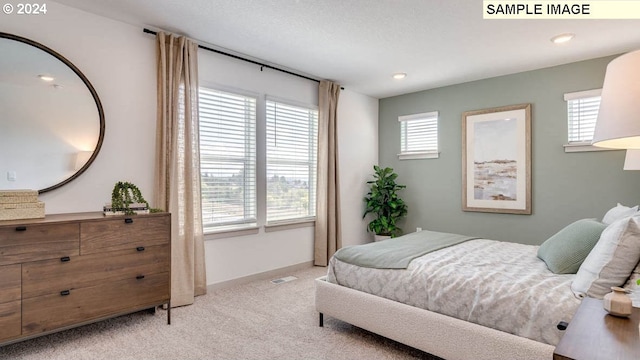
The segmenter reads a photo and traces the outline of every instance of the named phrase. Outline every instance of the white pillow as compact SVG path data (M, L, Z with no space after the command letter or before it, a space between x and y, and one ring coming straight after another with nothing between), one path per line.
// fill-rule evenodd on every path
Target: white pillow
M601 299L606 294L611 292L611 286L620 286L624 284L640 260L640 214L615 221L602 232L599 240L581 265L572 283L571 288L575 295L580 298L587 296Z
M634 215L638 210L638 206L630 207L625 206L618 203L616 207L610 209L603 217L602 221L605 225L609 225L618 220Z

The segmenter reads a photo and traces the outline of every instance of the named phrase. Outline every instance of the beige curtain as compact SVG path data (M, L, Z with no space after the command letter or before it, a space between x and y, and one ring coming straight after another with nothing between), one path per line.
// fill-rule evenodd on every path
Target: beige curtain
M204 257L204 245L201 216L199 161L198 96L197 54L198 46L193 41L158 31L157 36L158 95L156 149L155 200L156 205L172 213L171 276L171 306L181 306L193 303L195 296L206 293L206 279Z
M314 256L314 265L327 266L329 258L342 246L341 235L340 211L337 130L337 108L340 91L340 85L332 82L323 80L319 86L318 152L316 212Z

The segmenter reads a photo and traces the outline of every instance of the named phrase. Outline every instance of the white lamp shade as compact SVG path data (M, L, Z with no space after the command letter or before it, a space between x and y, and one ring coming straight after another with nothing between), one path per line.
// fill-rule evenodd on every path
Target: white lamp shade
M640 149L640 49L618 57L608 64L601 96L601 101L592 144L599 147L622 149Z
M640 150L627 150L623 169L626 170L640 170Z
M76 171L83 167L88 161L93 154L93 152L91 151L79 151L76 155L76 157L74 167L74 171Z

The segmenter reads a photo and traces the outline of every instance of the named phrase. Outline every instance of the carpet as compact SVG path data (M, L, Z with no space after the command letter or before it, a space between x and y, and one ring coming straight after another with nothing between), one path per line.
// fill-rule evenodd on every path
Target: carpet
M18 343L0 347L0 359L33 360L37 359L58 360L90 360L203 359L381 359L439 359L424 352L398 343L329 317L325 317L325 328L318 327L318 315L314 307L314 279L327 273L325 267L313 267L288 274L299 279L275 285L268 280L255 281L242 285L215 291L197 298L193 305L172 309L172 325L166 325L166 311L160 310L153 314L142 312L127 315Z

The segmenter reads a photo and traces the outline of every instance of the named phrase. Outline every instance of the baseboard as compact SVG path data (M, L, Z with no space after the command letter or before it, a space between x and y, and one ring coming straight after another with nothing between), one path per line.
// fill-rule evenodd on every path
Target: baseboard
M210 292L231 287L245 284L251 282L256 281L276 278L282 275L289 275L289 273L310 268L314 266L313 260L289 266L268 271L254 274L230 280L207 285L207 291Z

